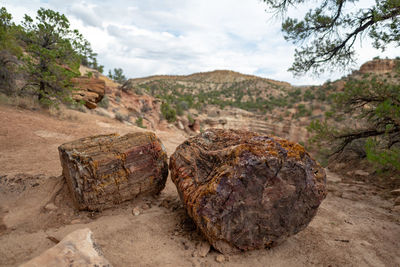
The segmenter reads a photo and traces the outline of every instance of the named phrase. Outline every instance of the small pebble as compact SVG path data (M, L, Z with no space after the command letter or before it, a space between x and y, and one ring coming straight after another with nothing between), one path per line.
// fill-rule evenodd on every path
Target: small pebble
M206 257L210 250L210 245L207 241L203 241L198 244L196 250L197 248L197 254L201 257Z
M219 263L221 263L225 261L225 256L221 254L219 255L217 255L215 260Z
M135 217L136 216L140 215L140 212L139 208L136 207L132 209L132 213Z
M81 223L81 220L79 219L75 219L71 221L70 224L77 224Z
M45 208L46 210L51 211L59 209L58 208L54 203L50 203L46 205Z

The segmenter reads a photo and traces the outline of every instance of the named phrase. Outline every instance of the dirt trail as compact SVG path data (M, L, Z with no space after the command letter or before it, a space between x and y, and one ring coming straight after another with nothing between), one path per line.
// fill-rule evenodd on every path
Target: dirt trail
M0 266L15 266L28 260L54 245L54 239L59 240L72 231L81 228L89 227L93 232L107 259L115 266L311 266L400 266L400 214L390 213L391 203L380 198L375 188L365 184L345 181L334 173L328 172L328 196L321 206L317 215L306 229L273 249L253 251L227 257L223 263L217 263L215 259L220 253L212 250L206 257L195 256L196 246L204 240L197 232L192 222L187 217L179 201L175 187L169 179L166 187L158 197L139 198L122 204L116 208L107 210L100 213L78 212L73 209L67 189L60 175L61 171L57 148L62 143L89 135L116 132L122 133L143 130L133 126L128 126L107 118L67 110L69 117L76 120L60 120L41 113L0 106ZM158 131L158 133L170 155L185 138L179 133ZM132 212L133 207L139 207L141 214L135 217Z

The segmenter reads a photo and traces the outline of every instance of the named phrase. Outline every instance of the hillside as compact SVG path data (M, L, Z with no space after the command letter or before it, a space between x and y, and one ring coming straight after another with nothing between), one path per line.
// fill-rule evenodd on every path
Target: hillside
M288 84L228 71L219 71L182 76L161 76L130 80L132 87L127 88L90 69L81 68L82 75L92 72L97 78L105 81L105 96L95 109L61 107L57 109L43 110L29 102L0 103L0 112L4 124L0 131L0 164L2 168L0 175L0 265L11 266L18 265L40 254L73 230L87 227L91 229L106 258L115 266L128 266L134 263L141 266L265 266L266 261L272 266L307 265L327 266L360 265L383 266L399 265L399 208L395 192L363 180L369 174L361 169L366 166L359 163L344 164L339 163L327 170L327 186L329 193L311 224L303 231L271 250L260 250L223 257L223 263L217 261L219 253L212 249L203 257L198 256L199 252L206 243L186 214L171 179L167 180L166 188L156 197L138 198L102 212L78 212L73 208L67 188L62 177L57 148L60 144L86 136L116 132L122 134L138 131L152 130L160 137L169 155L189 136L209 127L247 129L269 134L276 134L297 141L306 142L310 137L306 127L312 119L329 115L331 94L343 90L343 83L352 78L363 79L374 76L374 67L369 67L367 72L356 72L342 80L328 82L321 86L295 87ZM255 99L257 92L264 96L262 101L282 101L282 105L275 105L270 109L242 109L234 105L227 105L222 109L219 105L202 102L198 109L189 106L176 116L175 121L168 122L164 117L162 108L167 104L175 109L175 98L169 94L179 91L197 101L202 94L210 100L215 96L222 101L229 101L229 94L239 93L244 84L248 88L242 98ZM398 79L397 68L378 74L385 79ZM151 95L151 88L164 95ZM382 69L377 61L372 66ZM135 215L134 210L139 210L139 215Z
M241 108L247 110L258 111L268 106L280 105L274 102L274 98L280 98L293 88L289 83L281 82L250 75L243 74L231 71L219 70L210 72L197 73L186 76L153 76L145 78L133 79L128 80L121 88L125 91L132 91L138 94L142 94L146 93L164 100L175 108L178 112L183 109L194 108L201 111L206 105L212 104L217 105L221 108L228 106Z
M351 79L365 79L377 75L382 79L390 79L394 82L399 80L396 66L396 60L381 60L377 59L366 63L357 71L337 81L329 81L319 86L307 86L297 87L284 82L277 81L231 71L221 70L193 74L185 76L174 76L162 75L128 80L125 84L121 85L114 83L104 76L99 75L108 85L107 97L108 105L96 110L96 113L115 118L125 123L142 125L149 129L164 129L168 127L173 127L190 135L209 127L230 128L236 129L241 128L268 134L275 134L299 142L306 143L310 136L306 129L312 120L316 119L329 118L331 114L330 107L334 93L342 91L345 83Z

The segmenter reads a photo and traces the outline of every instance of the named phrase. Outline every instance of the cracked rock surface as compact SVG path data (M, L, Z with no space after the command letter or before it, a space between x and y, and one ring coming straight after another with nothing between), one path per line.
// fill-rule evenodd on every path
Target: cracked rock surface
M58 148L63 172L76 207L81 210L100 210L114 206L114 205L134 198L140 194L157 194L164 188L168 173L167 155L164 147L161 142L154 133L146 132L138 132L136 133L131 133L121 136L114 134L94 136L81 139L68 143L62 145Z
M301 145L276 137L261 135L252 132L237 130L210 129L194 137L189 139L180 145L170 159L170 165L171 177L176 186L182 201L189 215L194 221L207 239L217 250L223 253L229 253L269 247L302 230L307 226L315 215L319 206L326 195L326 175L323 168L307 153Z

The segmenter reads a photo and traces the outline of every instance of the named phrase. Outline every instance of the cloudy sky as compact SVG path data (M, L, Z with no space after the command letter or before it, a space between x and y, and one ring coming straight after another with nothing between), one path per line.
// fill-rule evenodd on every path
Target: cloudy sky
M141 77L157 74L186 74L223 69L231 70L289 82L296 85L317 84L329 79L333 80L347 73L328 73L319 77L306 76L302 77L294 77L287 70L292 64L294 47L285 41L280 30L280 21L265 11L266 6L259 0L132 0L106 0L102 1L90 0L0 0L0 5L6 7L16 23L20 23L25 13L33 17L40 7L49 8L65 14L69 19L73 28L77 28L91 43L100 63L105 66L105 74L110 69L121 67L129 78ZM391 48L384 53L374 49L366 41L357 44L358 60L356 67L375 56L386 57L400 56L399 49ZM360 2L366 4L373 0L362 0ZM306 9L295 12L301 14Z

